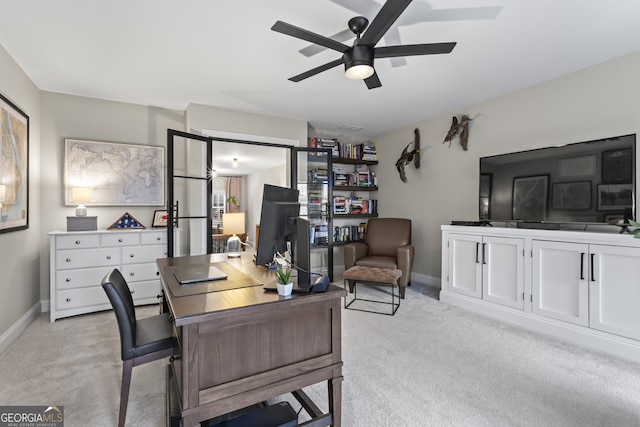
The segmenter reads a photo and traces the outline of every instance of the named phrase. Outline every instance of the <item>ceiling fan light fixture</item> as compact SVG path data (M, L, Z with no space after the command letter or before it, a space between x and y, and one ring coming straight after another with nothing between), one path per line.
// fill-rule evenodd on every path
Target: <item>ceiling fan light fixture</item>
M374 51L372 47L365 45L356 45L344 52L345 74L349 79L358 79L363 80L368 78L373 75L375 71L373 65Z
M344 71L347 78L354 79L358 79L363 80L373 75L374 71L373 67L369 65L354 65Z

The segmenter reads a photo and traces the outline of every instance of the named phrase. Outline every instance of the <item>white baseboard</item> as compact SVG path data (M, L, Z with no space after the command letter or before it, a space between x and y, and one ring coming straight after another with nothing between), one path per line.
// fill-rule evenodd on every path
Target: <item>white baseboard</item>
M27 328L41 313L42 303L38 302L29 310L0 337L0 354L2 354Z
M640 342L635 340L554 319L543 317L478 299L442 290L440 294L440 301L500 320L511 323L524 328L556 337L573 343L635 361L640 363Z

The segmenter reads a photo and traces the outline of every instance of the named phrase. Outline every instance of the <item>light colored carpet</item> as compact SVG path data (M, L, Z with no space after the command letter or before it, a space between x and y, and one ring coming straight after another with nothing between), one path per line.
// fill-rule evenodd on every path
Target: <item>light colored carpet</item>
M424 295L425 287L410 287L396 315L392 317L343 309L343 427L399 426L640 426L640 364L562 342L450 306ZM66 426L114 426L117 419L121 366L117 326L112 312L102 312L48 323L48 313L41 315L11 347L0 356L0 405L64 405ZM164 426L165 360L134 367L127 426ZM304 390L326 410L326 386L318 385ZM157 307L142 307L138 311L140 317L157 313ZM301 406L294 401L296 411ZM370 290L380 297L381 292Z

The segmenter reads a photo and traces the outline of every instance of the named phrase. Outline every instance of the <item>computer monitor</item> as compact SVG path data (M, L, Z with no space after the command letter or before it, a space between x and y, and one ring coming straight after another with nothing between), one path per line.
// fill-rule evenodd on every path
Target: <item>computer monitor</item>
M287 251L287 242L291 242L295 241L296 233L296 219L298 218L300 206L298 201L299 193L297 189L288 188L264 184L263 198L262 202L260 222L260 231L256 255L256 265L266 265L272 262L275 254L279 253L283 253Z

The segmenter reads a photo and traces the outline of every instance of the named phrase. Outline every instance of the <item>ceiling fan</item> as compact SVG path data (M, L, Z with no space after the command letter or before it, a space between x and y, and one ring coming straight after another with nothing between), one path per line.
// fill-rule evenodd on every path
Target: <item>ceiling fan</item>
M360 16L350 19L348 23L349 29L357 36L352 47L342 43L281 21L277 21L271 29L275 31L319 45L343 53L342 57L290 78L289 81L298 82L344 63L346 76L353 79L363 79L369 89L380 87L381 83L373 66L375 58L386 58L421 55L440 54L449 54L455 46L456 42L374 47L413 0L388 0L382 7L369 26L368 18Z

